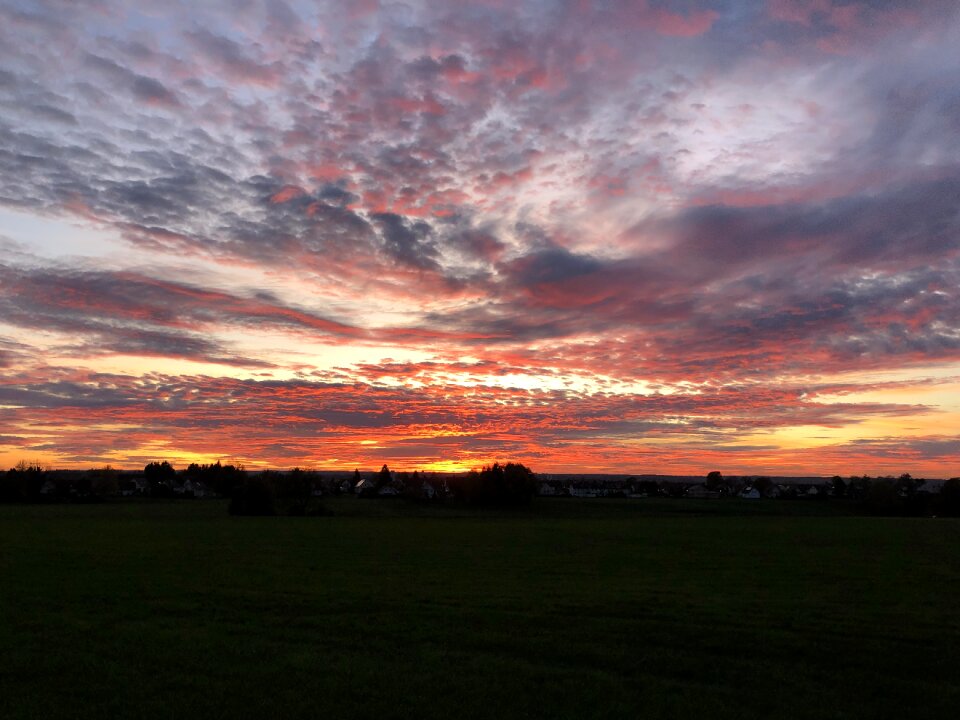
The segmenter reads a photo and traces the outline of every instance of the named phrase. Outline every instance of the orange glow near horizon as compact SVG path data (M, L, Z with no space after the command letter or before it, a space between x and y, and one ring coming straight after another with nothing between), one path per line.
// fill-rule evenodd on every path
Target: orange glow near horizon
M476 369L505 367L483 355L466 363L444 362L342 366L319 374L319 379L272 379L274 373L223 375L142 375L75 371L64 376L70 386L119 393L125 399L114 407L99 409L95 423L84 408L38 409L11 407L15 415L4 434L20 433L28 442L20 446L5 440L0 445L0 467L12 467L21 461L74 469L106 465L133 470L155 460L166 460L180 468L192 463L230 462L251 469L300 467L334 470L388 466L397 470L468 471L496 461L522 461L541 472L653 473L695 475L717 468L729 474L808 475L899 474L907 471L916 476L947 477L958 474L949 461L950 439L942 429L960 425L957 385L949 374L934 384L894 379L860 385L817 380L826 391L812 396L754 385L643 384L638 394L609 383L610 390L537 388L534 378L545 370L534 368L530 383L501 382L518 374L512 368L485 384ZM944 457L927 458L900 445L914 437L922 449L946 448ZM729 425L705 439L696 428L704 423ZM74 447L75 458L55 449L60 443ZM625 434L619 429L624 423L644 430ZM464 385L457 372L473 379ZM415 376L416 384L397 380Z
M0 443L0 468L27 461L55 467L78 468L107 465L133 470L157 459L182 467L191 463L232 462L250 469L299 467L331 469L376 468L385 463L397 470L465 471L496 461L520 460L541 472L653 473L699 475L712 468L731 474L805 475L900 474L946 478L957 474L944 428L959 425L958 385L948 373L932 383L922 379L915 387L901 378L858 384L843 378L816 380L825 391L812 394L754 384L703 385L601 381L597 388L536 384L545 367L524 370L482 354L468 361L360 364L276 379L273 372L206 375L109 373L79 369L62 375L72 392L117 394L117 405L98 409L95 423L83 407L56 409L13 407L3 436L20 435L26 443ZM944 455L927 458L903 445L913 438L921 450L946 449ZM706 438L697 428L705 423L718 427ZM531 372L528 382L514 382L522 372ZM494 373L486 382L478 370ZM72 458L60 445L74 447Z

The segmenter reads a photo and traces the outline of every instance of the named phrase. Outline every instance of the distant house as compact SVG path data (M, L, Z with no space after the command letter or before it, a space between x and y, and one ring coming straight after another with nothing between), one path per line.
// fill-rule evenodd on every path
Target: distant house
M363 478L357 482L353 487L353 492L358 495L365 496L373 495L376 491L376 486L374 482L367 478Z
M43 496L48 496L56 494L56 484L51 480L46 480L40 488L39 493Z
M760 499L761 497L760 491L753 487L750 487L745 489L740 493L739 497L746 499Z
M556 481L549 482L541 482L538 488L538 495L543 496L561 496L565 494L564 489L561 483Z
M574 482L569 488L570 497L593 498L600 496L599 489L585 482Z
M684 497L700 499L715 499L720 497L721 495L719 491L709 490L704 484L699 484L688 487Z
M214 497L215 493L206 484L201 481L187 479L183 486L183 493L187 495L192 494L193 497L198 498Z
M140 496L149 494L149 483L144 477L135 477L128 479L121 479L119 484L121 497L125 497Z
M424 482L421 487L421 494L423 498L428 499L434 499L436 495L436 491L434 487L428 482Z
M916 492L919 494L927 494L925 495L939 494L946 481L942 480L925 480L918 488Z
M391 485L386 485L380 489L377 493L379 496L386 497L394 497L399 495L399 491Z

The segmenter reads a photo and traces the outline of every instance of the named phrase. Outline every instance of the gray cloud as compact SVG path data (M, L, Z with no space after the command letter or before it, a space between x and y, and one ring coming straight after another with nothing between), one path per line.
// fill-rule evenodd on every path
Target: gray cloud
M388 254L402 263L423 269L436 269L440 267L436 260L437 252L430 240L433 228L424 221L408 222L402 217L393 213L380 213L372 215L372 219L380 225L385 247Z
M252 327L267 323L282 329L291 329L317 335L359 336L363 331L305 311L280 304L270 296L247 297L129 273L44 269L29 269L0 266L0 309L5 322L34 330L59 332L71 337L73 343L63 350L79 355L123 354L180 357L202 361L249 366L271 366L266 361L238 356L209 332L227 324ZM17 351L5 349L24 347L2 344L0 358L12 359Z
M241 44L221 35L216 34L203 28L186 33L194 45L206 59L216 64L218 71L230 79L258 83L272 83L278 81L283 68L278 64L261 63L249 56L246 50ZM271 17L275 20L281 20L281 13L275 11L281 6L277 5Z
M150 104L175 107L180 104L175 94L166 87L159 80L138 74L110 59L93 54L87 54L85 60L88 66L107 77L111 81L128 90L135 99Z

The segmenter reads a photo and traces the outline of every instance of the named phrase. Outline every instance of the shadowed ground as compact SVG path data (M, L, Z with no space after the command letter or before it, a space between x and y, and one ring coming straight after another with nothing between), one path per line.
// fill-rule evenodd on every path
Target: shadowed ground
M628 717L900 718L949 717L960 704L957 596L960 589L960 521L817 515L834 507L782 502L539 500L533 512L485 514L348 498L329 502L335 516L310 518L230 518L222 501L56 506L0 507L0 718L196 717L551 718Z

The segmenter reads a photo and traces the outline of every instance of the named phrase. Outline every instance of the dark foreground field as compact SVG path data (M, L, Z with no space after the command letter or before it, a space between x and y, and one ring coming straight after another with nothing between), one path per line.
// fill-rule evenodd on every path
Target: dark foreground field
M952 718L960 704L960 561L960 520L817 516L817 509L794 503L540 500L535 513L457 516L457 512L414 509L399 502L343 500L332 504L332 518L229 518L221 501L0 508L0 717L291 718L641 718Z

